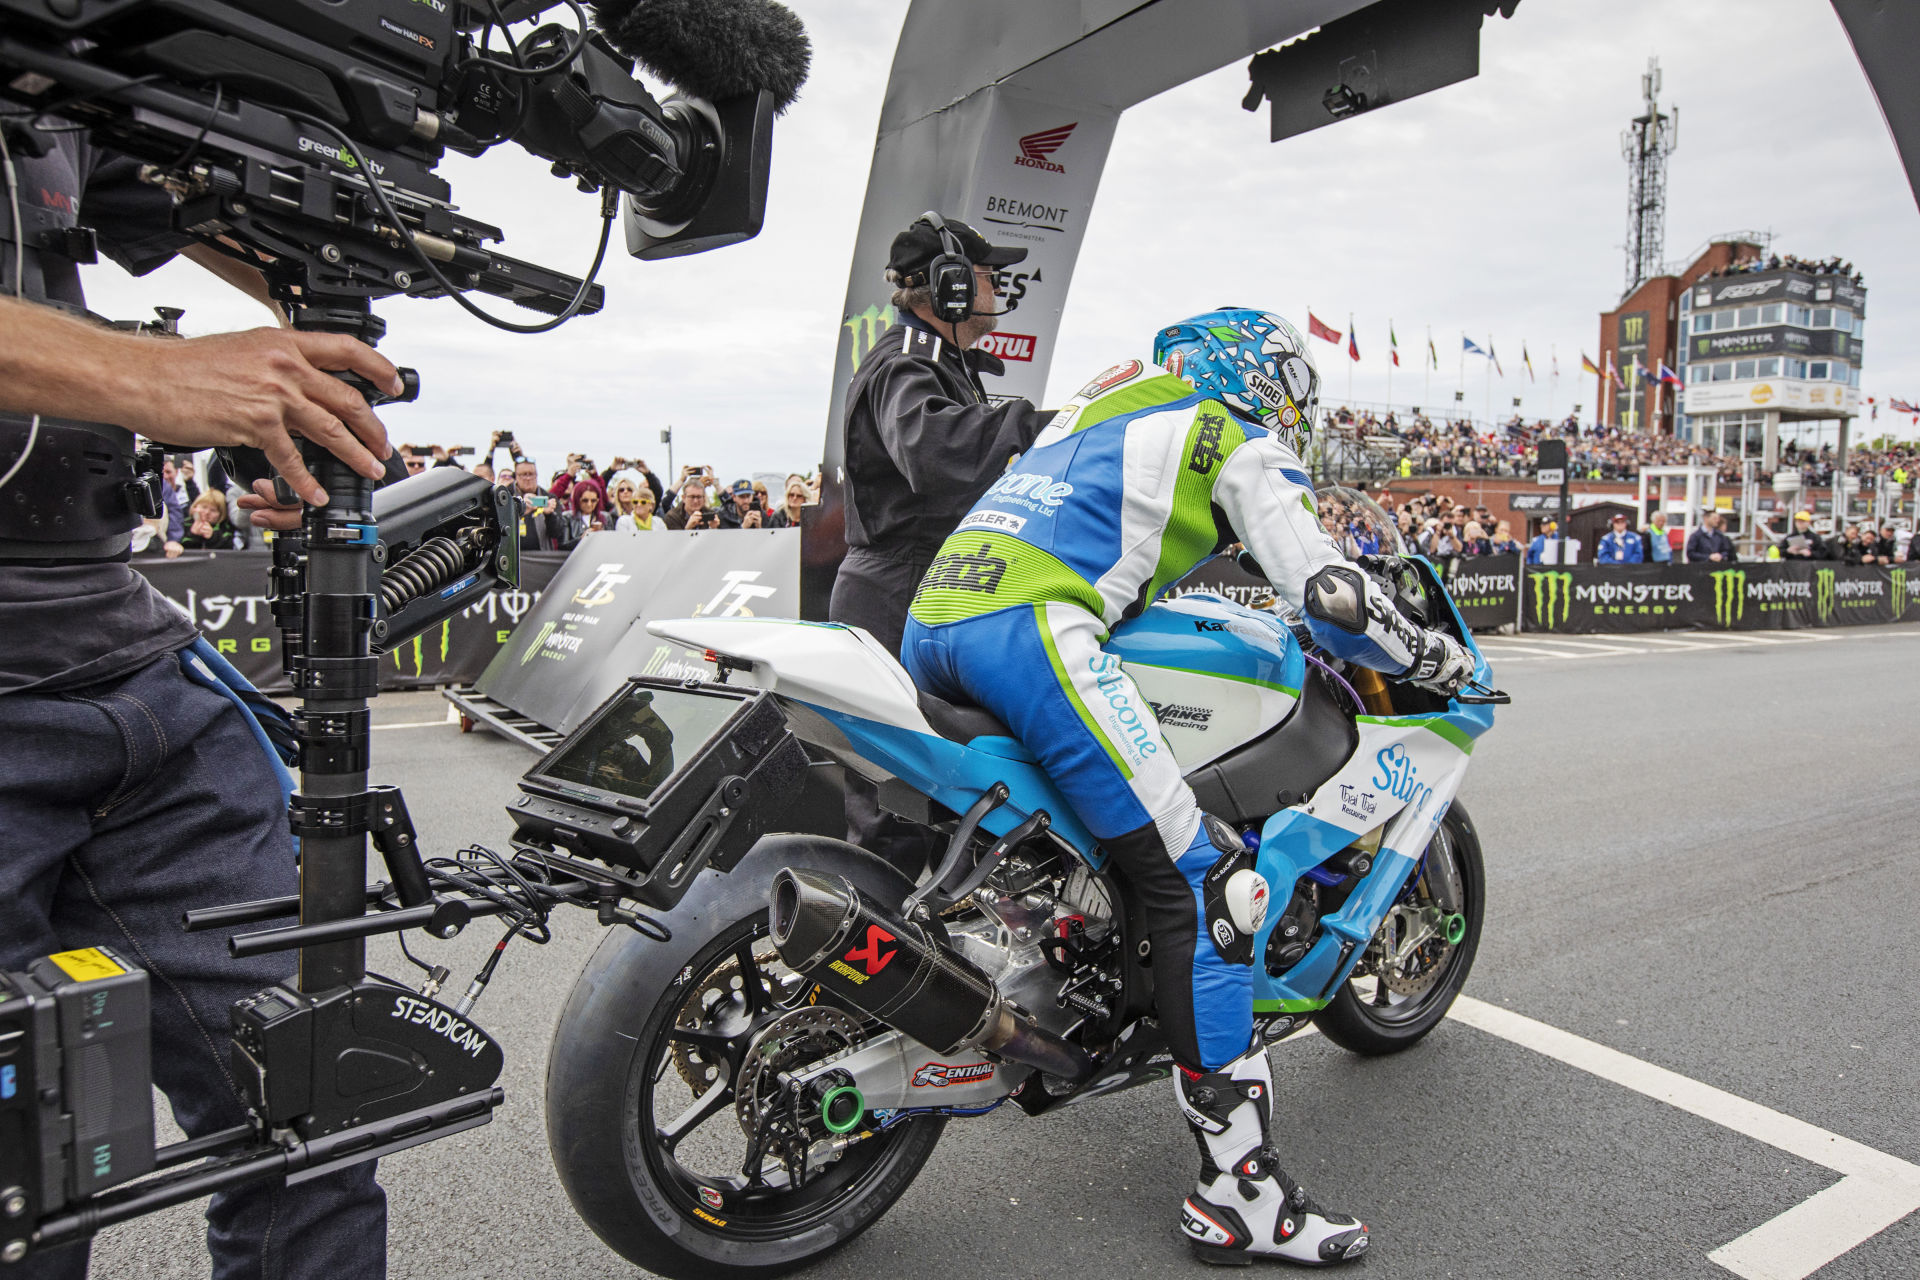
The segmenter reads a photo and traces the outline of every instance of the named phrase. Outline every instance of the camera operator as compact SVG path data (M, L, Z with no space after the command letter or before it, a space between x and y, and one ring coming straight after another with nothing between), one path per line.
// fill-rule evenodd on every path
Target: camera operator
M898 234L891 245L886 274L901 321L862 360L847 390L844 429L847 554L839 569L829 602L828 619L864 628L891 653L898 655L911 598L940 546L1012 458L1028 449L1049 416L1022 399L990 404L979 375L1005 371L998 358L974 348L998 323L996 271L1025 259L1026 249L993 246L974 229L954 219L922 217ZM850 777L847 800L849 839L911 869L935 847L927 834L880 811L870 784ZM939 318L930 271L936 257L956 251L973 273L970 314L956 322Z
M101 151L57 121L42 131L16 117L3 122L13 165L0 207L0 427L0 793L0 968L23 968L35 957L105 942L124 949L152 974L152 1075L191 1137L243 1123L244 1114L228 1061L229 1005L286 976L285 958L230 959L225 931L184 934L178 923L186 908L295 893L296 869L281 788L248 722L229 699L188 674L196 628L128 566L133 431L184 450L235 444L261 449L302 499L324 504L327 495L301 463L293 436L314 440L372 479L382 476L387 433L359 395L325 371L352 371L399 392L396 368L353 338L268 328L180 341L123 333L65 313L84 308L75 249L85 250L90 226L102 251L137 275L182 252L264 302L265 280L172 232L168 196L138 180L134 163ZM381 1276L384 1272L386 1204L370 1163L294 1187L259 1182L215 1196L207 1211L214 1276ZM89 1249L78 1243L6 1268L10 1277L84 1276ZM292 528L300 514L252 496L241 500L257 525ZM84 453L113 453L115 474L98 476L77 463ZM70 499L83 514L58 527L44 515Z
M752 481L745 479L734 482L729 491L730 501L719 511L720 527L731 529L753 529L763 527L765 516L762 501L757 497Z

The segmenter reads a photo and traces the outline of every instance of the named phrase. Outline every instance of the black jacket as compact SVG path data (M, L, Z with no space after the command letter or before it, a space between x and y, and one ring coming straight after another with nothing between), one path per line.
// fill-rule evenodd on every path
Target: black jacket
M1713 554L1718 553L1723 557L1723 562L1732 562L1738 559L1733 541L1722 532L1701 526L1695 529L1688 539L1686 545L1686 558L1689 563L1708 562Z
M1023 399L990 404L979 378L981 372L997 374L1004 368L996 357L980 351L961 352L912 316L886 333L860 364L848 388L844 439L847 478L846 541L850 550L870 549L893 558L928 560L1013 457L1027 450L1050 416Z

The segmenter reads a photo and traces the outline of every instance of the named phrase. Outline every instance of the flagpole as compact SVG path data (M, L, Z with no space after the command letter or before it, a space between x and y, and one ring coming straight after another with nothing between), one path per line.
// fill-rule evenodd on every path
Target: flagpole
M1347 333L1349 344L1349 355L1347 371L1347 404L1350 411L1353 405L1352 394L1353 365L1358 362L1351 357L1351 353L1357 349L1357 343L1353 331L1353 316L1350 312Z
M1484 413L1490 429L1491 425L1491 380L1493 361L1493 342L1489 334L1489 340L1486 357L1485 395L1484 400Z
M1393 321L1390 316L1389 326L1390 336L1390 346L1389 363L1387 367L1387 407L1390 415L1393 409L1392 392L1392 373L1397 354L1397 343L1394 339Z
M1421 361L1427 370L1427 385L1421 393L1421 403L1427 406L1427 413L1431 413L1434 406L1434 360L1431 353L1434 348L1434 326L1427 324L1427 359Z
M1552 364L1549 387L1549 412L1546 418L1550 423L1553 419L1555 402L1557 398L1557 383L1559 375L1557 360L1557 344L1550 344L1550 360Z
M1466 347L1466 338L1463 332L1460 347L1459 389L1459 397L1463 403L1464 389L1464 355Z

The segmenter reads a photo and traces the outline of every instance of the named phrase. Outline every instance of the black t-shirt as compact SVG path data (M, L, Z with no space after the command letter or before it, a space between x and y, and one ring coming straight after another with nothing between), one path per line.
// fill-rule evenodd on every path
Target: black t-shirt
M130 673L160 654L184 648L198 635L193 623L122 560L43 565L0 559L0 695L27 690L47 692L101 682ZM139 182L137 162L95 149L82 133L57 133L47 156L36 158L13 151L22 221L31 243L45 244L45 233L83 225L94 229L100 251L131 273L142 276L163 264L192 239L173 231L170 198L161 189ZM44 248L28 248L19 294L29 300L84 307L77 262ZM0 293L15 295L13 248L9 242L0 253ZM10 205L0 191L0 229L12 240Z

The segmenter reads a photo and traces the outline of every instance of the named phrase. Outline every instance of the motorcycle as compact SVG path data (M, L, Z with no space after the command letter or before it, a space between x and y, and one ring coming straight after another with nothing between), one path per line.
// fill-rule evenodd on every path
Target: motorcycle
M734 616L650 623L653 633L709 655L725 678L772 692L817 769L854 769L875 781L885 807L949 835L945 857L917 885L879 857L836 839L794 834L764 836L729 874L707 871L668 915L670 943L610 936L574 986L556 1032L548 1078L548 1124L555 1165L576 1209L607 1245L645 1269L683 1280L776 1275L818 1261L869 1227L900 1197L931 1155L947 1123L1012 1105L1033 1116L1169 1077L1173 1066L1154 1021L1150 941L1125 879L1018 741L984 709L950 704L917 689L897 661L863 631L836 625ZM1452 699L1331 661L1280 615L1203 593L1157 602L1114 629L1106 645L1148 698L1203 810L1230 823L1252 849L1275 902L1255 937L1255 1024L1270 1044L1313 1024L1334 1043L1363 1056L1402 1052L1442 1020L1470 972L1481 928L1485 877L1478 834L1456 795L1476 740L1492 726L1490 671L1431 564L1388 554L1359 560L1415 623L1445 629L1474 652L1476 682Z

